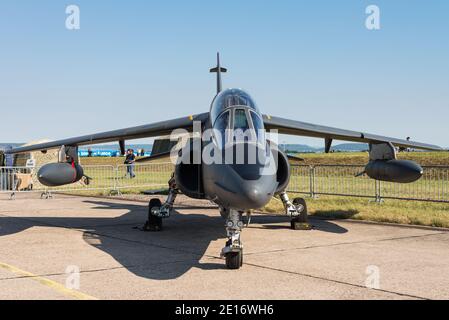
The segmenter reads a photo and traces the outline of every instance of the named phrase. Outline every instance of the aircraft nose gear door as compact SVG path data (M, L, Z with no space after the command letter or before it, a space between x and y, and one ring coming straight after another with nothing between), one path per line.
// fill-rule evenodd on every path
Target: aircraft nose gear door
M226 221L226 230L228 239L225 246L222 250L221 257L225 257L226 263L227 268L232 269L238 269L242 266L243 262L243 247L240 238L241 232L243 228L244 224L242 220L242 213L238 211L233 209L229 209L229 213L228 217Z

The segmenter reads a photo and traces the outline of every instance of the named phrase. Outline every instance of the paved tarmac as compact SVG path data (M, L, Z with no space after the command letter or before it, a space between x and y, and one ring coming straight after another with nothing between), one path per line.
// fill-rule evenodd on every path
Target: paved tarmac
M216 209L207 201L191 200L181 197L172 217L164 221L164 231L158 233L144 232L134 228L144 223L147 210L145 203L125 200L57 195L53 199L41 200L37 194L21 195L11 202L6 195L0 195L0 299L420 299L449 299L449 232L444 230L413 228L342 221L311 220L315 227L312 231L290 231L288 218L274 215L254 215L250 226L243 231L244 265L240 270L227 270L218 255L225 241L224 222Z

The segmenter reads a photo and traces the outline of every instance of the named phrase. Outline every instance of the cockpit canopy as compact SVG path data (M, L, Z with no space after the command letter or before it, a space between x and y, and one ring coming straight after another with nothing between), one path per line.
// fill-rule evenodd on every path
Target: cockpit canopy
M228 89L221 92L217 95L212 103L211 108L211 121L213 125L218 116L226 109L232 107L240 106L247 107L253 110L258 114L261 114L255 103L248 93L240 89Z
M227 142L250 141L257 142L263 145L265 144L264 127L260 113L255 103L247 93L239 89L229 89L218 94L212 104L211 111L211 119L213 127L215 130L216 141L220 146L224 146Z

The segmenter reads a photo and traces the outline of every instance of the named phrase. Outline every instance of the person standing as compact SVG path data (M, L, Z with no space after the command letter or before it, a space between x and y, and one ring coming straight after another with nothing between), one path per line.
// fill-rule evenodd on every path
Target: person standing
M4 186L5 190L11 190L13 189L14 181L14 155L12 154L5 154L4 158L5 166L7 166L3 169L4 177ZM9 145L5 147L5 151L9 151L9 150L13 149L13 147Z
M135 178L134 170L135 162L135 157L133 149L128 149L127 152L125 160L124 164L125 163L127 166L127 176L129 173L130 178Z

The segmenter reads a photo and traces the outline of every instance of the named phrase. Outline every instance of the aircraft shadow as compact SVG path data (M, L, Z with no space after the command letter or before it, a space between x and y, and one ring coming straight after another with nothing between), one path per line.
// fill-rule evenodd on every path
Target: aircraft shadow
M225 269L224 262L215 258L218 251L209 256L205 254L211 242L217 240L222 240L221 246L225 241L224 221L217 211L217 216L209 216L205 214L193 213L180 214L175 210L169 219L164 220L164 230L160 232L144 232L136 228L142 226L146 219L147 211L146 206L104 201L94 201L90 200L83 202L96 205L89 210L107 210L116 209L127 210L125 214L114 217L24 217L14 217L0 216L0 237L20 232L32 227L39 226L45 227L49 226L78 229L82 230L84 241L114 258L119 264L137 276L149 279L160 280L176 279L194 267L204 270ZM274 229L283 232L289 227L289 218L281 216L265 216L257 215L252 218L251 228ZM344 233L348 230L325 220L313 221L316 229L327 232L338 233ZM195 207L183 206L178 209L198 210Z
M280 216L278 217L267 216L267 217L262 216L258 216L256 219L252 219L252 222L263 225L261 227L255 226L250 226L253 228L280 230L290 230L290 223L288 223L290 219L287 217ZM317 230L331 233L342 234L348 232L347 229L324 219L317 219L313 217L309 217L309 222L313 225L313 230ZM284 223L280 226L279 223Z

